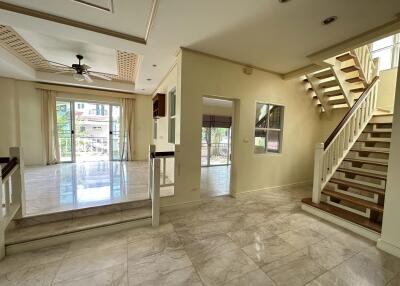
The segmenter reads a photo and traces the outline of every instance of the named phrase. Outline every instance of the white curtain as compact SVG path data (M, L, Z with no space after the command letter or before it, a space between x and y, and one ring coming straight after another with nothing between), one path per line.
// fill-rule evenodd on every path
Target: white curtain
M125 160L130 161L134 160L134 103L134 99L126 98L122 98L122 107L121 136L122 134L121 143L121 160Z
M43 141L43 145L45 149L45 160L48 165L58 163L60 160L59 147L57 127L56 102L56 92L49 90L45 90L41 89L42 99L42 125Z

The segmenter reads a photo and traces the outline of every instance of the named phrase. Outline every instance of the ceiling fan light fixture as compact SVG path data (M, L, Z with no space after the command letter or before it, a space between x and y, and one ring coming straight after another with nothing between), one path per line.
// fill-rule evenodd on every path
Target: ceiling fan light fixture
M75 73L74 75L73 73L73 78L78 81L85 81L85 77L83 75L79 73Z

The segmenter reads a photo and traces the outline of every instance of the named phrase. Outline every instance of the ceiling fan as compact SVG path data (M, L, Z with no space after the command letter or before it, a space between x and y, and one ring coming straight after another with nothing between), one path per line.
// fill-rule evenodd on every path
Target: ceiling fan
M90 71L91 67L85 64L81 64L82 59L83 61L83 56L78 54L76 57L78 60L78 64L72 64L72 66L70 66L60 63L51 61L47 61L49 64L61 70L55 73L72 73L75 80L80 81L85 81L89 83L93 82L92 78L90 77L93 77L106 80L112 80L112 78L101 73L93 71Z

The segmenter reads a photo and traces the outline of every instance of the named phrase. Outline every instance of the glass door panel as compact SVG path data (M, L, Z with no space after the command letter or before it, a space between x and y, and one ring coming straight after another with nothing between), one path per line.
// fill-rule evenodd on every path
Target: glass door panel
M210 130L210 166L217 165L222 165L229 164L230 142L230 128L223 128L212 127Z
M76 160L77 162L92 161L105 161L110 159L109 151L110 149L109 139L110 125L110 105L106 104L82 102L75 102L75 146Z
M110 134L111 156L111 160L120 160L121 158L121 153L120 149L121 137L120 130L121 110L120 106L111 105L110 122Z
M60 159L61 162L73 162L73 143L72 108L72 103L68 101L56 101L57 125L57 129L59 141Z
M202 127L202 133L201 152L201 166L208 166L209 164L209 150L210 145L209 144L210 140L209 138L210 132L209 134L210 128L204 127Z

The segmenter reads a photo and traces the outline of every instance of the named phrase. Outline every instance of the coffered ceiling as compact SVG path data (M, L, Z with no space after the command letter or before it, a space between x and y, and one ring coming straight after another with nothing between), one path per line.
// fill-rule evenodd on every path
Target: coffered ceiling
M115 66L110 61L112 49L118 55L118 51L138 55L135 64L137 69L135 84L132 88L135 92L149 94L153 91L174 63L176 55L180 47L184 47L280 73L286 73L311 64L310 60L307 56L398 19L395 15L400 12L400 1L396 0L377 1L373 0L291 0L285 3L275 0L200 0L87 0L83 1L69 0L0 0L0 24L13 27L16 31L20 31L26 41L45 57L55 56L62 61L63 55L51 51L53 46L43 37L62 38L64 43L70 43L64 52L68 59L82 42L93 57L91 64L107 72L115 72ZM320 21L330 16L337 16L339 20L328 26L323 26ZM27 33L42 35L37 44Z

